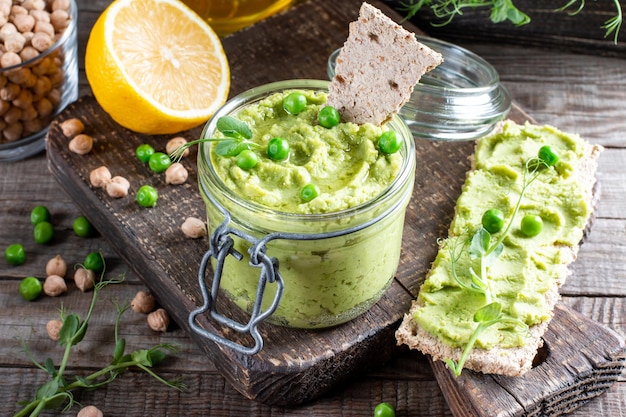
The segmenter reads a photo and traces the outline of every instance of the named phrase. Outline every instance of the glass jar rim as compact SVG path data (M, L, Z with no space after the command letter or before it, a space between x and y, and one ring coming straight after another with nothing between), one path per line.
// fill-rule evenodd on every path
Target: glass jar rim
M403 139L403 146L401 150L403 157L402 165L398 174L387 188L374 198L356 206L339 211L319 213L294 213L276 210L261 204L245 200L231 190L221 179L210 162L211 142L200 143L198 151L198 165L206 166L211 177L216 180L211 184L216 187L229 202L246 210L250 210L263 215L269 215L288 221L322 222L357 216L392 199L395 195L411 177L411 171L415 169L415 146L412 134L404 121L396 114L388 124L393 124L393 128ZM222 116L232 113L248 104L259 100L271 93L289 90L308 89L327 91L329 80L297 79L268 83L245 91L232 98L219 109L205 125L201 134L201 138L206 138L207 134L215 131L217 120ZM203 182L200 178L200 186L204 188ZM205 188L203 192L209 192ZM395 208L395 203L391 209Z

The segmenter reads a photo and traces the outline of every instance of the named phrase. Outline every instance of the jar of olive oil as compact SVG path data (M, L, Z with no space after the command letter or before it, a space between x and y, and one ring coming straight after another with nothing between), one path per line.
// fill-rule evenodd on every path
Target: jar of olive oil
M281 11L293 4L297 0L183 0L187 5L199 15L207 21L215 32L220 36L224 36L243 28L263 19Z

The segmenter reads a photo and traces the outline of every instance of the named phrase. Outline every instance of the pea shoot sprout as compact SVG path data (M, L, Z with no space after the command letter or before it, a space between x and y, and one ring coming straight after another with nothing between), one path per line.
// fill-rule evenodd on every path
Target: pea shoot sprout
M123 282L124 277L104 280L104 269L101 274L101 280L95 284L92 299L86 315L82 318L76 313L69 314L61 307L60 316L62 324L59 334L58 344L65 349L59 366L55 366L51 358L47 358L43 363L35 359L27 343L23 341L22 346L27 357L39 368L49 374L50 380L38 388L34 397L28 401L20 402L22 409L16 413L13 417L38 416L44 409L61 408L66 412L76 403L73 392L78 389L93 389L107 385L128 369L134 367L141 369L160 382L170 387L181 390L186 386L179 380L165 380L154 372L151 368L164 359L167 351L173 352L177 349L171 344L162 343L149 348L126 353L125 348L125 339L119 337L119 326L122 314L130 307L129 302L121 306L116 305L116 312L114 336L115 346L111 362L105 367L85 376L75 376L71 379L65 375L69 361L72 348L82 341L87 331L89 322L94 310L100 291L109 285Z
M454 17L462 15L465 9L473 9L490 7L490 20L494 23L509 21L517 26L528 24L531 20L529 16L517 8L511 1L491 0L411 0L408 2L401 2L398 10L406 12L406 19L410 19L416 15L422 8L429 7L437 19L441 19L440 23L433 23L434 26L444 26L451 22ZM623 18L622 9L619 0L613 0L616 10L616 14L605 22L601 27L605 32L605 38L613 34L615 44L617 44ZM585 0L568 0L565 5L555 10L558 12L566 12L571 16L576 15L582 11L585 6ZM577 6L576 10L571 10Z

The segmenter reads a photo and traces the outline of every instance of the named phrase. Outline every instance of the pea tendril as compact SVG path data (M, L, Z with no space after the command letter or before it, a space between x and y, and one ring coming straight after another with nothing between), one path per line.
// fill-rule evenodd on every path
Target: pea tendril
M428 7L441 22L432 24L438 27L447 25L452 21L454 17L462 15L465 9L472 9L490 7L490 20L494 23L498 23L508 21L518 26L528 24L531 20L529 16L520 10L514 5L512 0L411 0L408 2L401 2L398 10L406 12L406 19L410 19L416 15L422 9ZM605 22L601 27L605 32L605 38L613 34L615 44L617 44L623 18L622 9L619 0L613 0L616 10L616 14ZM565 5L555 10L558 12L566 12L571 16L576 15L582 11L585 6L585 0L568 0ZM578 5L575 10L571 10Z
M94 310L100 291L109 285L124 282L124 277L106 280L102 279L105 274L102 270L100 281L95 284L92 299L86 315L83 319L76 313L68 314L62 307L59 314L62 322L58 342L64 349L63 356L57 369L52 359L48 358L42 363L35 359L27 343L22 340L22 348L26 355L36 366L50 375L50 380L38 388L33 399L18 403L23 406L13 417L37 416L45 409L61 408L68 412L75 403L73 391L81 388L88 389L94 389L109 384L125 371L132 367L141 369L160 382L170 387L182 390L185 386L179 379L167 381L156 374L151 368L163 359L166 351L173 352L177 350L174 346L166 343L158 344L149 349L139 350L125 354L125 339L119 337L119 325L122 315L131 305L127 302L122 306L116 305L115 334L115 347L112 359L109 365L86 376L75 376L73 381L66 377L65 374L72 348L82 341L87 331L89 322Z
M170 155L173 161L179 161L187 149L198 144L206 142L217 142L215 151L219 156L228 157L238 156L243 150L260 150L262 146L252 141L252 131L246 123L230 116L223 116L218 119L216 123L217 130L222 133L225 137L217 138L203 138L188 142L175 149Z

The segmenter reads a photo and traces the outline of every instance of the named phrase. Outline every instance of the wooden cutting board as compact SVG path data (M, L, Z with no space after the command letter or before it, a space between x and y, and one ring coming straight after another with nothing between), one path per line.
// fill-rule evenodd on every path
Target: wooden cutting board
M69 106L52 124L48 133L47 146L50 171L80 209L152 291L178 324L187 330L228 381L245 396L269 404L298 404L315 398L341 383L385 362L405 348L395 346L394 333L402 316L408 309L437 251L437 238L444 236L451 219L473 148L473 143L416 142L418 165L413 199L407 210L402 254L396 278L384 297L368 312L347 324L324 330L295 330L264 324L260 328L265 342L262 352L251 356L236 353L190 332L187 323L189 312L202 303L197 276L201 258L208 248L208 241L185 239L179 227L187 216L206 217L198 189L195 150L183 162L191 174L186 184L178 186L166 185L162 175L154 174L134 156L135 147L148 142L161 151L172 136L151 136L136 134L118 125L107 116L92 96L85 96ZM543 359L527 378L508 379L465 372L461 378L452 379L448 371L435 363L434 369L454 414L459 416L532 415L537 409L546 415L558 415L605 391L620 375L624 359L624 342L614 332L560 305L546 338L547 348ZM283 79L304 78L326 79L326 61L331 52L342 45L348 34L348 23L357 17L360 0L340 1L316 0L303 3L284 13L224 39L223 43L230 62L232 79L231 96L254 86ZM78 117L86 124L86 132L94 137L95 145L90 154L82 156L70 153L58 123L70 117ZM91 170L102 165L108 166L113 175L125 176L132 184L127 198L111 199L102 190L90 187L88 177ZM134 193L145 183L158 189L160 197L156 208L142 209L134 201ZM244 344L251 342L248 338L224 332L208 318L202 317L201 326ZM221 296L219 310L241 322L247 321L244 314ZM517 106L509 116L521 122L528 118ZM201 131L200 127L181 133L188 139L197 138ZM392 16L397 16L381 3L372 1ZM464 404L472 404L472 410L466 410Z

